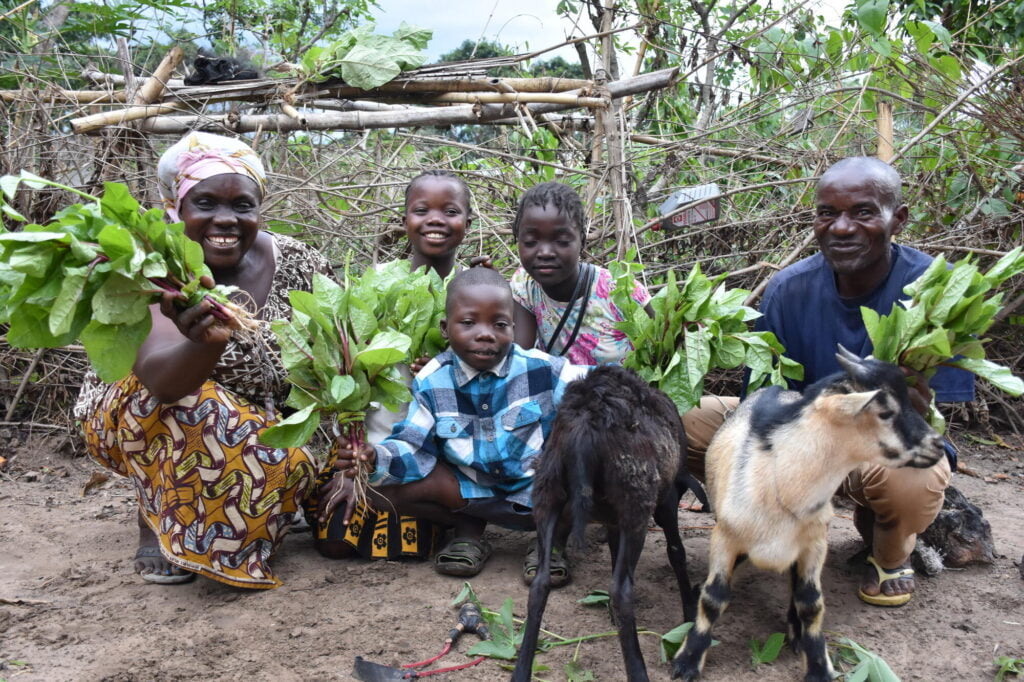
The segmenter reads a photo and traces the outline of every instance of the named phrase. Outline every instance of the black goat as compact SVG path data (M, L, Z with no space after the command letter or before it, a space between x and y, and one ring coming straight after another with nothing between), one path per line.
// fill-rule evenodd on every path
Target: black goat
M666 536L669 560L677 577L685 620L693 620L697 604L687 576L685 553L678 529L678 502L688 488L696 491L706 504L702 487L686 472L686 438L675 404L663 393L650 387L633 372L611 364L597 368L584 378L573 382L567 387L552 429L539 459L533 491L533 513L538 531L539 565L531 588L524 636L512 681L529 681L542 617L550 590L550 554L555 539L564 542L571 533L578 544L589 519L608 526L613 573L611 599L628 678L632 682L649 680L636 633L633 590L634 572L647 535L648 522L652 514Z
M215 83L224 81L247 80L260 78L260 74L254 67L247 65L235 58L221 57L215 55L199 54L193 59L193 71L184 78L184 85L199 85Z
M824 608L820 578L827 552L827 527L832 514L831 498L849 472L866 461L894 467L929 467L944 455L941 438L913 408L903 374L895 365L870 358L861 359L840 346L836 359L845 372L826 377L806 388L803 394L772 387L755 391L721 427L710 444L706 458L707 484L717 520L710 541L708 577L701 591L698 616L673 664L673 675L689 682L699 677L711 639L711 627L729 603L732 573L742 555L760 568L790 572L792 593L788 617L791 644L804 657L806 682L830 682L834 676L822 631Z

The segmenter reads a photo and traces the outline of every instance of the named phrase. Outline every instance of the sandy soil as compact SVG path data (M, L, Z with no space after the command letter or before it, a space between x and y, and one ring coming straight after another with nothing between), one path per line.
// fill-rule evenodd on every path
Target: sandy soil
M0 680L248 680L349 679L356 654L388 665L420 660L436 654L457 615L449 603L463 583L436 574L428 563L376 563L324 560L314 551L309 533L290 534L275 565L286 586L269 592L244 592L202 579L183 586L157 586L141 582L130 567L136 539L133 496L124 481L115 479L83 495L85 484L99 468L87 459L63 455L44 440L6 449L7 464L0 475ZM1024 581L1019 570L1024 544L1024 459L1023 451L974 447L961 460L979 476L957 475L953 483L981 508L992 525L998 557L995 565L947 571L932 579L920 579L916 599L900 610L867 607L856 599L857 574L846 562L860 547L847 510L840 509L830 534L831 550L824 577L829 638L849 637L882 656L903 680L992 680L996 655L1024 656ZM752 669L747 642L785 629L786 579L747 568L739 570L733 602L715 633L721 644L709 653L705 680L792 680L800 677L800 660L787 649L774 664ZM546 628L567 638L611 630L606 611L575 603L593 589L608 589L607 548L593 540L577 557L573 584L553 594L545 618ZM660 533L652 532L638 570L638 621L651 632L664 633L681 622L681 610ZM496 610L507 597L514 600L516 616L524 616L528 592L518 579L528 534L497 531L490 536L497 549L485 571L471 583L485 605ZM603 637L576 647L560 647L537 657L550 668L543 679L565 680L564 666L572 657L597 680L624 680L617 640ZM693 580L705 574L709 517L681 511ZM509 673L490 659L477 668L436 677L440 680L505 680ZM668 680L670 668L658 660L658 637L641 637L653 680ZM443 661L463 663L471 638Z

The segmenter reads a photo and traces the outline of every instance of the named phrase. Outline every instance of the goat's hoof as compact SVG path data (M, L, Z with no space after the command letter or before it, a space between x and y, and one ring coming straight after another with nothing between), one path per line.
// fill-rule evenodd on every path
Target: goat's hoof
M808 671L804 678L804 682L832 682L835 676L835 672L829 671L822 673Z
M681 679L685 682L691 682L698 679L701 674L700 668L692 663L676 658L673 663L672 679Z

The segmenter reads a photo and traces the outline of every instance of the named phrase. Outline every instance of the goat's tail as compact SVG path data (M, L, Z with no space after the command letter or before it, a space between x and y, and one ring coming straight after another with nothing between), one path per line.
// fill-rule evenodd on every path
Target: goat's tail
M570 533L573 543L579 546L583 541L585 529L592 515L595 484L600 473L599 467L600 457L605 445L594 437L602 435L600 431L582 423L579 428L571 428L567 440L567 451L574 455L567 458L566 488L572 521Z

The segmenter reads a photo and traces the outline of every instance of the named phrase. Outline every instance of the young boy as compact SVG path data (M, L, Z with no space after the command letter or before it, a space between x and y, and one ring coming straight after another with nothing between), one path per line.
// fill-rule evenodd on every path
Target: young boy
M442 331L451 345L419 372L413 384L413 401L407 418L380 444L363 448L358 460L371 468L370 482L386 500L375 500L375 506L394 507L400 512L454 527L454 538L434 556L438 573L460 576L476 576L492 551L482 534L488 521L512 529L533 530L531 507L533 463L551 429L557 405L567 384L588 370L537 350L524 350L513 343L513 301L508 284L500 274L484 267L461 271L448 286ZM336 468L353 474L356 464L352 450L341 450Z

